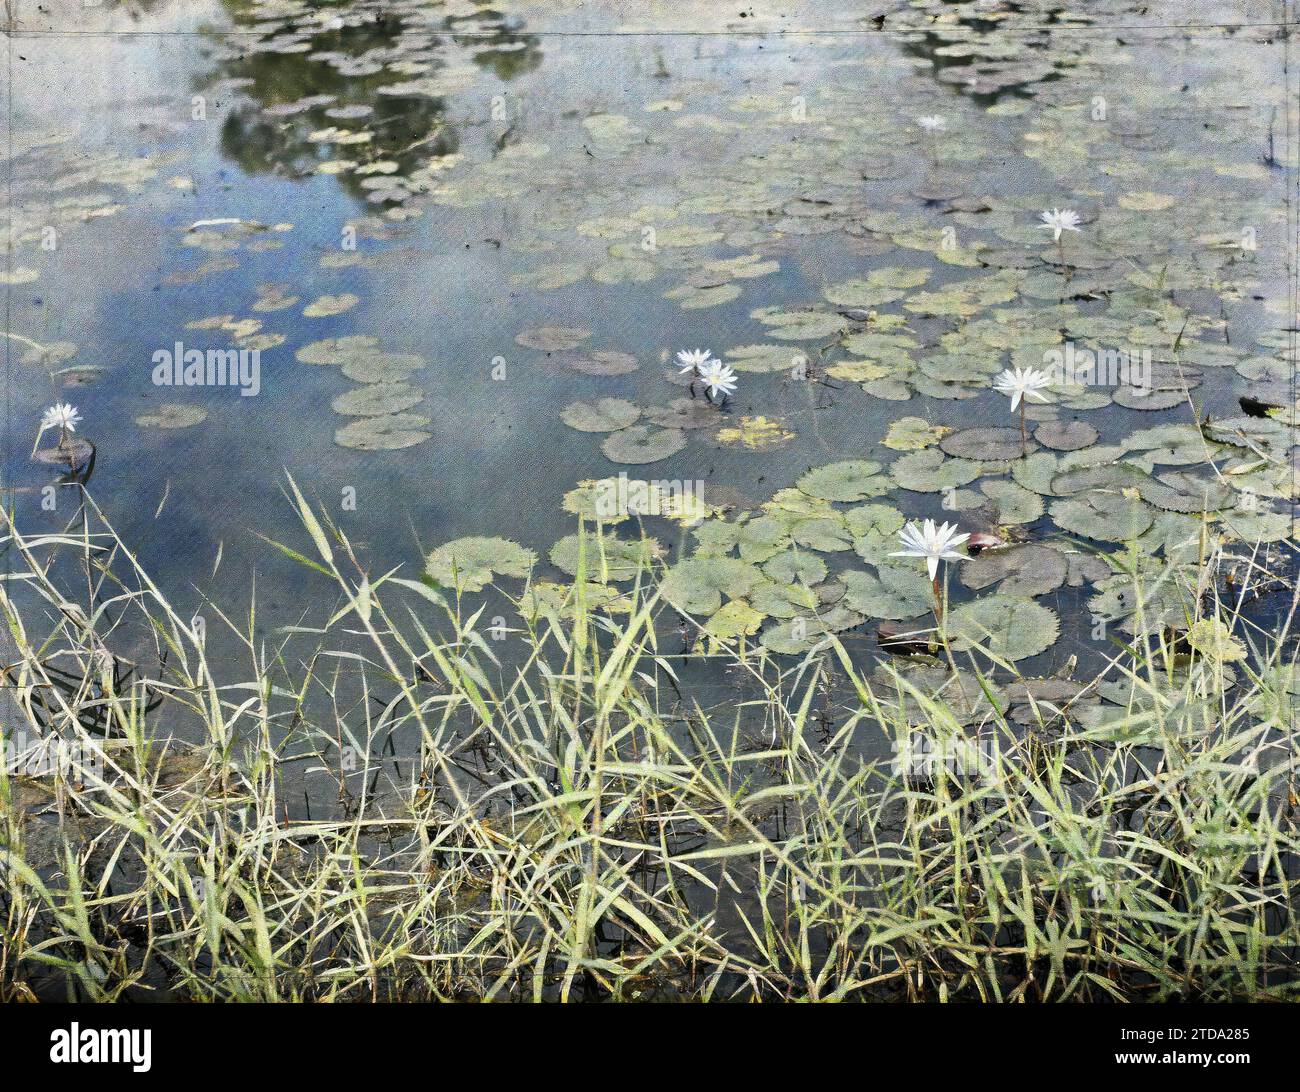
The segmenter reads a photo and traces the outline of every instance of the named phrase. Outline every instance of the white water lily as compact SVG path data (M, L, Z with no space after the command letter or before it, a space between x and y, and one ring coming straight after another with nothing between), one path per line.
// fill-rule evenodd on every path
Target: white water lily
M712 359L711 350L703 349L677 351L676 358L682 375L693 373L699 375L700 369Z
M711 400L719 391L725 396L729 396L735 391L737 384L736 374L731 367L717 360L709 360L699 368L699 378L704 384Z
M1052 385L1053 379L1048 373L1037 369L1016 367L1014 370L1006 369L993 379L993 385L996 390L1012 398L1010 409L1014 412L1020 404L1022 399L1039 403L1046 403L1051 400L1038 392Z
M1078 225L1083 221L1075 210L1054 208L1049 211L1040 212L1040 218L1042 222L1038 227L1053 230L1053 240L1059 242L1064 231L1082 232Z
M76 408L70 404L60 403L45 410L41 420L41 432L57 427L62 432L76 432L76 426L82 419Z
M938 132L946 129L946 121L944 117L937 115L920 116L917 120L918 125L926 132Z
M922 526L910 521L899 533L899 538L907 549L893 553L889 556L924 558L927 562L930 579L936 580L939 562L943 560L966 560L966 554L957 552L955 548L963 543L970 537L968 533L957 534L957 524L944 523L937 528L933 520L927 519Z

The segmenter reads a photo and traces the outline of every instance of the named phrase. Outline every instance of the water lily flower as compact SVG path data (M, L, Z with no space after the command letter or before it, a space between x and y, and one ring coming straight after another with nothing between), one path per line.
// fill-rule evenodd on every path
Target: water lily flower
M677 352L676 357L682 375L693 373L698 376L701 368L713 358L709 349L695 349L693 350L685 350Z
M942 131L946 129L946 121L944 117L937 115L928 115L917 118L917 122L924 131L932 133Z
M1022 442L1022 456L1027 453L1027 433L1025 421L1025 404L1031 400L1038 403L1046 403L1051 400L1039 392L1052 385L1053 379L1048 373L1031 368L1016 367L1013 371L1009 368L994 378L993 385L996 390L1011 397L1011 411L1015 413L1016 407L1020 408L1020 427Z
M1054 209L1040 213L1040 218L1042 222L1038 227L1053 230L1053 239L1057 242L1061 241L1063 231L1081 232L1080 224L1082 219L1076 211L1069 209Z
M1039 392L1053 384L1052 377L1046 372L1030 368L1015 367L1014 371L1007 368L993 380L993 385L996 390L1011 397L1011 410L1014 412L1023 399L1045 404L1051 400Z
M76 431L76 425L82 422L82 418L75 407L70 404L60 403L45 410L41 422L41 431L43 432L51 428L58 428L61 433Z
M733 394L737 386L736 374L731 367L717 360L709 360L699 369L699 378L704 383L708 397L712 401L714 395L720 391L725 398Z
M957 534L957 524L944 523L937 528L933 520L927 519L922 526L910 521L899 533L899 538L907 549L893 553L889 556L924 558L927 562L930 577L932 581L937 580L939 562L943 560L966 560L966 555L955 550L970 537L967 533Z

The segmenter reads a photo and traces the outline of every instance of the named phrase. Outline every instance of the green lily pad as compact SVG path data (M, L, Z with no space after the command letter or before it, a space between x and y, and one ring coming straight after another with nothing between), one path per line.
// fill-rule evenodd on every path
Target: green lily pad
M891 552L898 549L897 534L906 522L902 512L890 505L884 504L864 504L848 510L843 515L845 527L852 538L854 551L865 560L873 564L890 563L886 560Z
M995 480L980 482L980 490L992 505L998 525L1030 524L1042 516L1044 509L1042 498L1036 493L1012 481Z
M820 584L827 576L827 565L814 553L801 550L788 550L773 557L762 565L764 573L773 581L780 585L790 586L800 584L810 587Z
M715 407L702 398L683 397L672 400L668 406L659 406L646 408L643 415L650 422L661 427L688 430L716 426L719 420L719 415Z
M316 365L342 365L351 360L380 352L378 339L368 335L350 335L342 337L325 339L313 342L298 349L295 356L299 362Z
M724 595L730 598L745 598L765 579L755 565L738 559L723 557L697 558L680 561L669 570L661 586L662 595L672 606L685 615L699 617L711 615L720 608Z
M726 351L725 358L727 362L735 371L743 373L773 373L782 372L793 373L801 361L807 366L807 355L801 350L787 345L757 344L734 347Z
M965 429L951 434L942 439L939 446L943 452L951 456L980 461L998 461L1019 458L1022 454L1022 438L1018 428L990 426ZM1028 445L1029 452L1035 450L1032 441Z
M724 605L711 616L703 628L704 634L716 640L734 640L757 633L765 616L763 612L742 599L734 599Z
M951 431L947 426L933 425L920 417L908 416L892 421L886 436L882 442L884 446L896 451L912 451L921 450L935 444Z
M207 411L200 407L192 405L171 403L164 403L157 406L152 412L135 416L135 423L143 427L166 429L177 429L190 427L203 422L208 416Z
M415 445L431 437L431 433L426 431L431 419L418 415L401 413L379 416L361 417L336 430L334 440L337 445L347 448L366 451L404 449Z
M1031 598L1054 591L1065 583L1068 572L1068 559L1056 549L1038 544L1021 544L1004 549L986 550L959 566L962 583L976 591L999 583L999 594L1023 598Z
M1096 429L1085 422L1077 421L1050 421L1040 425L1034 430L1033 437L1043 446L1063 451L1069 451L1088 447L1095 443L1099 435Z
M471 536L451 541L431 552L426 561L426 573L442 586L472 593L479 592L498 576L524 578L528 576L536 560L534 552L504 538Z
M663 547L653 537L634 540L618 539L609 534L598 537L587 536L584 561L587 579L603 583L611 581L618 582L634 579L638 573L648 572L653 564L663 553ZM557 541L550 552L550 562L570 576L578 576L580 536L574 533Z
M686 433L676 428L654 429L644 425L635 425L613 433L604 440L600 448L611 462L636 465L656 462L674 455L686 446Z
M564 423L575 430L594 433L615 431L630 426L640 418L641 412L637 406L625 400L616 398L600 398L593 403L577 402L570 403L560 412Z
M929 449L911 453L896 460L890 468L890 476L899 487L917 492L941 492L968 484L983 473L982 463L960 458L946 458L941 450Z
M887 620L901 620L914 618L933 608L934 604L932 586L924 572L908 567L879 564L875 575L862 571L847 571L840 576L846 590L844 602L848 608L866 617Z
M1154 516L1150 507L1142 501L1116 493L1093 490L1072 498L1055 501L1051 506L1050 513L1056 525L1066 531L1099 541L1126 542L1135 540L1151 526Z
M964 650L977 644L995 658L1014 662L1040 654L1055 643L1059 634L1059 620L1053 611L1029 599L997 594L963 604L952 611L946 621L949 638L955 650Z
M360 302L356 295L349 293L344 293L339 295L322 295L305 307L302 313L304 317L328 317L340 314L352 309Z
M372 416L396 414L412 407L424 400L424 393L405 384L389 383L376 383L356 388L333 399L331 406L336 413L347 416Z
M809 309L785 311L778 308L761 308L751 312L751 316L769 327L769 335L779 340L802 340L825 339L840 333L851 325L850 320L834 312L826 312Z
M798 488L810 496L829 501L857 501L879 496L888 491L888 483L880 474L883 464L870 460L847 460L820 467L808 472L797 481Z
M592 330L580 327L544 326L523 331L515 337L515 342L522 347L536 349L548 353L573 349L592 336Z

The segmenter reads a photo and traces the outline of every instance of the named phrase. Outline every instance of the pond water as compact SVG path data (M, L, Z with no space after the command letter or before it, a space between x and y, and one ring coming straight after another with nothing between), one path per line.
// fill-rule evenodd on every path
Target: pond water
M668 564L690 556L730 557L732 569L684 571L678 602L728 610L717 628L795 654L835 628L864 660L879 655L875 626L927 615L924 563L886 559L901 520L936 518L1034 544L1009 562L949 573L952 602L993 601L965 624L989 623L1027 675L1103 655L1096 620L1133 632L1122 581L1095 558L1135 531L1149 571L1195 567L1203 509L1215 534L1281 551L1292 534L1297 149L1295 65L1272 4L1006 3L841 4L346 2L20 3L8 5L5 498L28 529L57 529L68 514L42 505L53 472L28 457L45 406L71 401L96 452L91 492L180 611L245 611L256 587L260 631L323 619L336 603L318 577L268 547L254 532L301 547L304 538L283 493L286 470L357 544L370 571L420 573L430 550L466 536L502 536L536 553L541 577L564 580L549 550L577 527L564 499L580 483L619 475L704 485L705 523L646 516ZM1029 405L1030 451L994 375L1067 353L1126 352L1136 374L1053 389L1050 405ZM158 360L176 347L257 352L257 387L159 385ZM673 356L698 347L736 367L739 387L723 407L687 390ZM1056 243L1039 213L1068 207L1082 220ZM1151 615L1164 625L1182 606L1162 600Z

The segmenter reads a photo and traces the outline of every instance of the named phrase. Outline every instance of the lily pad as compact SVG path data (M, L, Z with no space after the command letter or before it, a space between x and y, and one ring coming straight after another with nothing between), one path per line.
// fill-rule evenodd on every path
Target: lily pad
M412 407L424 400L424 393L405 384L391 383L375 383L356 388L333 399L331 406L336 413L347 416L372 416L396 414Z
M745 598L765 578L756 566L738 559L722 557L686 559L673 566L668 572L661 586L662 595L677 610L689 616L700 617L711 615L721 607L724 595L730 598Z
M965 485L981 475L983 468L981 463L959 458L946 458L941 450L927 449L906 455L896 460L890 468L890 476L899 487L917 492L941 492Z
M440 585L470 593L482 591L496 576L527 577L537 559L535 553L512 541L503 538L471 536L454 540L439 547L427 556L425 570Z
M581 327L544 326L523 331L515 337L515 342L522 347L540 350L548 353L573 349L592 336L592 331Z
M588 535L585 547L585 574L587 579L603 583L611 581L618 582L634 579L639 572L647 572L664 551L656 539L625 540L606 535L597 538ZM557 541L550 552L550 562L570 576L578 576L580 536L574 533Z
M191 427L207 420L208 412L199 406L171 403L163 403L156 407L152 412L135 416L135 423L143 427L166 429L177 429Z
M974 460L1002 461L1018 458L1022 453L1022 438L1018 428L986 426L961 430L945 437L939 442L941 450L951 456ZM1034 449L1031 441L1027 450Z
M962 583L972 589L979 590L997 583L1001 594L1024 598L1030 598L1054 591L1066 581L1068 570L1067 558L1054 548L1038 544L1023 544L1004 549L986 550L959 566Z
M643 425L635 425L610 434L601 445L603 453L611 462L635 465L656 462L674 455L686 446L686 432L675 428L653 428Z
M882 444L895 451L912 451L919 450L932 446L953 430L945 426L931 424L922 418L907 415L892 422Z
M432 437L426 429L430 424L430 419L419 415L401 413L379 416L361 417L336 430L334 440L339 446L364 451L405 449Z
M1029 599L997 594L965 603L953 610L946 621L949 637L955 650L964 650L977 644L993 657L1014 662L1040 654L1055 643L1059 634L1059 619L1053 611Z
M1099 434L1093 426L1081 421L1050 421L1038 426L1033 433L1034 439L1044 446L1058 450L1067 451L1085 448L1096 442Z
M302 313L304 317L329 317L343 313L355 307L359 301L359 297L349 293L344 293L339 295L323 295L305 307Z
M798 481L798 488L810 496L829 501L855 501L880 496L888 491L888 483L880 473L883 465L872 460L846 460L819 467L803 475Z
M1136 539L1151 526L1154 516L1150 507L1141 500L1113 492L1089 491L1079 496L1054 502L1050 509L1051 518L1063 530L1096 540L1115 542L1128 542Z
M616 398L600 398L595 403L573 402L566 406L560 413L565 424L578 431L595 433L616 431L630 426L640 418L641 412L637 406L625 400Z
M846 590L844 603L850 609L866 617L887 620L901 620L914 618L933 608L933 589L924 572L913 568L883 564L878 566L876 575L861 571L847 571L840 576Z

